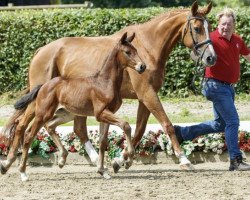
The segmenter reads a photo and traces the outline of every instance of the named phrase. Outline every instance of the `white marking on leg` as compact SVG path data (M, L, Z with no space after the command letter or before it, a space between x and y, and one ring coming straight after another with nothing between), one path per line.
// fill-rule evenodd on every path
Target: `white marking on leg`
M175 153L175 154L179 160L180 161L180 165L184 165L191 164L191 162L189 161L184 153L185 152L181 152L180 154L176 152Z
M20 175L21 175L21 179L24 183L25 182L29 180L29 178L25 172L21 172Z
M92 145L93 144L89 141L88 141L84 144L85 148L85 149L90 159L93 164L97 165L99 156L98 155L96 151Z

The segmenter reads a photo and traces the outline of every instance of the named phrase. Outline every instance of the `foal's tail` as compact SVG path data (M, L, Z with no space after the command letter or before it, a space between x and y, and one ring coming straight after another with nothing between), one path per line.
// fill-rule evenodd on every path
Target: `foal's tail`
M14 108L17 110L21 110L26 108L35 98L36 100L36 97L42 85L39 85L34 88L33 89L33 90L25 95L14 104Z
M26 93L21 99L16 102L14 106L16 110L15 111L8 121L7 123L2 129L0 133L0 144L4 144L7 146L9 146L13 140L16 127L18 125L20 117L23 115L29 103L33 101L36 97L38 92L41 87L41 85L40 85L36 87L30 92L29 93L29 89L26 89L25 92Z

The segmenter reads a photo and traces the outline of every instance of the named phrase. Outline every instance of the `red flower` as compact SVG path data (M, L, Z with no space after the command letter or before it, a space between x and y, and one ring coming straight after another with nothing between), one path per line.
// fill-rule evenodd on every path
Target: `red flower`
M69 150L71 152L77 152L77 151L74 146L75 145L72 145Z

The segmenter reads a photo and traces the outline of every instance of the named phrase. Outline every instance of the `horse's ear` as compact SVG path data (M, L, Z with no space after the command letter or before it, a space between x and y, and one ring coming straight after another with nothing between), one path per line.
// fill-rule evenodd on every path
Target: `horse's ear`
M126 42L127 38L127 32L125 32L122 36L120 40L121 44L124 44Z
M133 32L132 36L129 37L125 40L130 43L131 43L135 37L135 32Z
M211 0L207 7L203 9L203 13L206 15L211 11L212 7L212 3Z
M195 16L197 13L198 9L198 5L197 1L196 1L192 4L191 9L192 16Z

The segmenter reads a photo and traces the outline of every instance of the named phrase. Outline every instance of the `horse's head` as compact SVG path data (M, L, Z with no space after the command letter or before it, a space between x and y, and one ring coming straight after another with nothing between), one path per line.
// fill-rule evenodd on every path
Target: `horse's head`
M129 37L127 37L127 32L123 34L123 35L119 41L118 45L118 49L119 49L117 57L122 68L129 67L135 70L139 73L143 73L145 71L146 67L145 63L142 61L138 54L136 49L131 43L133 40L135 36L135 33L133 33L133 35Z
M207 66L212 66L215 64L216 60L216 56L209 34L210 29L210 25L205 17L210 11L212 7L212 3L210 2L207 7L201 10L198 10L198 5L196 1L195 1L191 7L191 11L187 17L187 20L183 28L182 35L182 40L185 45L193 50L192 55L192 59L196 59L200 58L203 63Z

